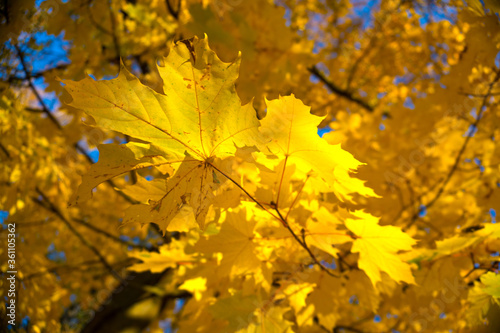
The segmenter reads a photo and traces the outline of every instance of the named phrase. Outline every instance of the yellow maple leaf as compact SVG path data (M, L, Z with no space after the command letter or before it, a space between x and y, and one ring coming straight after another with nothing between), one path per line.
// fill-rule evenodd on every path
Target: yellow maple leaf
M139 167L171 165L177 172L168 180L166 192L162 199L129 209L127 221L156 222L164 229L186 204L192 207L198 224L203 228L207 211L213 197L212 193L226 180L221 159L233 157L238 147L254 144L259 123L251 104L242 107L234 86L239 70L240 56L232 63L223 63L209 47L207 38L201 40L195 39L176 43L164 61L165 66L157 68L164 83L164 95L145 86L122 65L117 79L97 82L88 77L79 82L63 81L72 98L69 105L83 110L95 119L97 126L120 132L135 139L149 143L149 151L141 151L122 157L123 150L115 146L106 151L112 163L98 163L91 170L78 192L79 200L90 198L91 190L101 182ZM133 143L127 146L135 147L141 144Z
M496 303L500 304L500 275L497 273L489 271L481 277L482 290L493 298Z
M500 306L500 274L493 272L487 272L480 277L480 282L476 282L473 288L468 292L468 302L472 305L467 313L467 319L471 324L476 325L482 324L491 306L495 303Z
M101 183L112 178L126 173L132 170L137 170L148 167L170 164L166 159L162 157L162 152L149 144L134 142L121 145L113 144L99 145L99 161L92 165L88 173L82 177L82 183L71 202L71 204L76 204L90 199L92 194L92 189Z
M307 222L306 227L307 225L306 239L307 243L335 257L338 251L333 245L347 242L353 240L345 231L342 231L337 228L343 224L336 217L325 208L321 207L318 211L315 212L311 218Z
M200 239L196 246L197 250L204 253L209 253L220 252L223 256L220 265L223 274L233 276L255 272L260 268L260 261L256 255L256 246L253 241L255 223L252 219L251 210L241 209L236 212L228 212L225 222L223 223L219 233L206 239Z
M392 226L379 226L377 218L360 211L353 212L354 218L346 219L345 223L346 227L354 233L357 237L352 246L352 252L359 253L360 257L357 265L368 275L374 286L381 280L381 272L386 272L392 279L409 283L415 283L409 264L405 262L398 256L397 252L411 250L416 241L405 233L398 227Z
M266 100L267 108L267 115L261 122L260 133L267 139L265 145L261 146L261 151L273 156L272 160L258 160L272 169L276 162L275 156L281 157L277 161L285 160L284 166L295 165L299 171L304 173L315 172L325 183L314 186L319 190L333 190L341 200L350 199L353 193L358 193L365 196L376 196L372 190L364 186L362 181L348 175L362 164L349 153L341 148L340 144L331 145L317 135L317 128L323 119L310 113L310 108L292 95L284 97L280 96L278 100Z

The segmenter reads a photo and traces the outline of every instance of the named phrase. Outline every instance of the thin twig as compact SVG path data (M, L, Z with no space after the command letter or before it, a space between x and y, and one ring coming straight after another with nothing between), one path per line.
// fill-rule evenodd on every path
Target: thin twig
M370 39L370 40L367 46L362 52L361 54L356 60L350 71L347 81L347 89L350 89L352 81L362 60L366 58L370 52L374 49L372 44L376 43L374 42L376 37L375 33Z
M42 226L46 226L45 225L58 221L56 219L48 218L46 220L34 221L26 222L16 223L16 229L19 228ZM0 233L4 231L8 231L8 229L2 229L1 231L0 229Z

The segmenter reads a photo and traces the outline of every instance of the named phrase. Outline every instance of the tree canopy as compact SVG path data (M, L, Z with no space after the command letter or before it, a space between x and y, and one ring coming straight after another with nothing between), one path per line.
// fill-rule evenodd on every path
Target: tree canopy
M0 4L2 51L0 57L0 185L2 328L10 332L358 332L497 332L500 328L500 225L495 222L500 206L500 25L498 4L492 0L373 0L254 0L152 0L45 0L5 1ZM10 300L15 299L15 317L8 317ZM15 274L15 289L8 278Z

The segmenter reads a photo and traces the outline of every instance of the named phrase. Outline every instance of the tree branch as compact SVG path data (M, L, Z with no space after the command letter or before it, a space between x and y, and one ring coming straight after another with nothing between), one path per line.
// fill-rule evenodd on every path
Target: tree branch
M11 156L8 150L0 143L0 149L7 157L9 160L11 157Z
M58 121L53 115L48 108L40 95L34 85L31 79L32 78L24 59L24 57L18 45L14 43L14 46L16 50L25 74L25 76L29 86L34 94L39 103L42 107L43 111L56 126L59 130L62 130L62 127Z
M169 0L165 0L168 11L174 18L176 20L180 19L179 18L181 4L181 0L178 0L177 4L177 8L175 11L172 5Z
M366 48L363 50L361 55L355 60L354 64L351 69L347 80L347 89L349 89L359 66L360 65L362 60L366 58L370 52L374 49L373 44L375 43L376 35L375 33L370 39L370 40Z
M52 71L68 68L69 64L61 64L54 67L41 71L34 73L30 73L30 77L33 78L37 78L45 76L48 73ZM19 81L25 81L29 80L26 76L24 77L15 76L11 76L8 78L8 82Z
M223 176L234 184L247 195L247 197L253 201L261 208L267 212L272 216L283 224L285 223L282 218L280 218L275 215L271 212L261 203L257 200L246 190L239 184L234 180L219 169L212 164L210 163L208 164L211 166Z
M308 68L309 72L317 78L324 84L334 93L348 100L357 104L366 110L370 112L374 112L374 107L370 105L366 102L359 98L355 96L350 92L342 89L334 84L333 82L329 81L323 73L315 66Z
M34 94L39 103L42 108L40 111L47 115L49 119L53 122L56 127L64 133L63 128L59 122L50 111L40 95L32 82L32 77L25 63L24 57L18 45L14 45L17 52L22 65L25 76L30 88ZM90 164L93 164L94 162L87 151L76 142L73 146L79 152L85 157ZM127 201L132 204L136 204L137 202L129 197L124 193L120 191L115 192ZM112 180L106 181L114 190L116 186Z

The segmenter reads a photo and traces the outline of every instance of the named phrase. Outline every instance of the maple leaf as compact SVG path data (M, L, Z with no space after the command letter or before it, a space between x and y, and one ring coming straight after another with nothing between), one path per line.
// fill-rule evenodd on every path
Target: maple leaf
M473 288L469 291L468 300L470 302L471 306L467 314L467 319L474 325L482 323L485 316L486 316L491 305L495 303L500 306L500 274L493 272L488 272L480 277L480 282L475 284Z
M145 86L122 65L118 77L108 81L95 81L88 77L79 82L63 81L72 98L69 105L83 110L95 119L97 126L120 132L134 139L148 142L153 152L134 152L133 157L137 160L148 159L147 166L171 165L177 171L167 182L165 195L160 200L129 209L126 221L156 222L164 230L185 204L192 207L198 224L203 228L207 211L213 197L212 193L227 178L221 169L221 159L233 157L237 147L254 144L259 122L251 105L242 107L234 88L239 69L240 57L232 63L223 63L209 47L207 38L200 40L196 38L191 41L177 42L164 60L165 66L158 69L164 83L164 94L160 94ZM94 165L77 193L80 200L90 198L89 191L98 183L146 164L131 161L132 155L123 156L125 150L113 145L114 151L106 150L108 162ZM158 161L150 161L152 154Z
M492 272L488 272L482 276L481 277L481 282L482 286L481 288L484 292L485 293L491 296L494 300L496 302L500 305L500 276L498 273Z
M200 239L196 246L197 250L204 253L208 253L221 252L223 256L220 266L223 274L226 275L234 276L256 272L260 266L260 261L255 254L256 250L256 246L253 241L255 222L251 219L252 214L251 210L241 209L236 212L228 212L225 222L224 222L218 235L211 236L207 239Z
M230 331L234 332L249 325L255 318L253 313L258 305L258 300L256 295L244 295L240 292L238 292L233 295L223 298L218 299L209 309L214 318L227 320Z
M365 187L362 181L352 177L348 174L362 164L349 153L341 148L339 144L331 145L317 135L317 129L323 118L310 114L310 107L306 106L292 95L284 97L280 96L278 100L266 100L267 108L266 116L261 122L260 132L267 141L259 150L272 156L273 160L258 159L259 161L272 169L276 162L276 156L280 157L278 161L284 160L284 168L288 165L294 165L305 174L314 171L325 182L322 184L316 183L315 189L319 190L333 190L341 200L351 199L353 192L366 196L377 196L370 188Z
M337 229L339 227L343 225L336 217L325 208L321 207L318 211L315 212L311 218L307 222L307 232L306 237L307 243L335 257L338 251L334 246L334 244L340 244L351 240L351 236L347 235L345 230Z
M99 161L91 166L89 171L82 178L82 182L74 197L71 201L71 205L91 199L92 194L92 190L101 183L107 180L124 174L132 170L137 170L153 166L159 167L171 164L169 161L162 157L162 152L149 144L135 142L131 142L123 145L111 144L102 145L98 146L99 152Z
M411 272L409 264L405 263L397 254L400 251L407 251L412 249L412 247L416 242L398 227L392 226L379 226L376 218L370 215L360 211L353 212L354 218L346 219L345 223L346 227L358 237L353 241L352 252L359 253L360 257L358 263L359 268L363 270L368 275L374 286L381 280L381 272L386 272L393 280L415 284L414 278Z
M150 200L160 200L163 196L165 192L165 179L157 178L149 180L139 175L137 177L137 181L134 185L129 185L122 189L122 192L126 194L129 197L137 201L142 203L146 203Z

